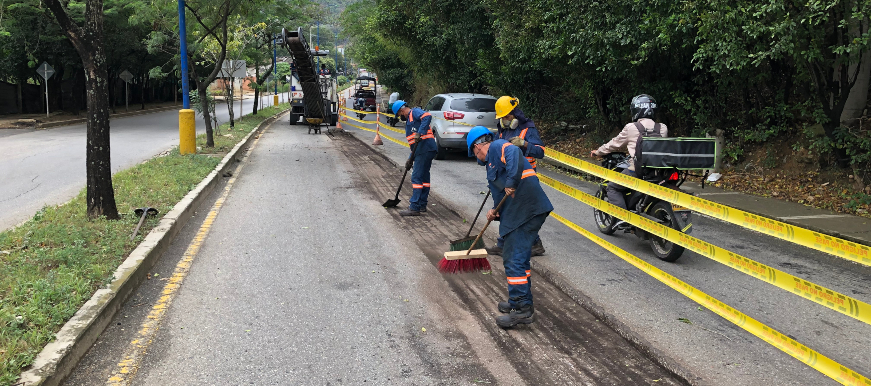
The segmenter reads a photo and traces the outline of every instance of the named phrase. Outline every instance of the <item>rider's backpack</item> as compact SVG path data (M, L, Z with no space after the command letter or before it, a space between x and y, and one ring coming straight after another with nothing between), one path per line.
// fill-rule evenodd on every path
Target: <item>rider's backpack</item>
M647 170L641 161L643 156L642 147L643 149L643 141L645 137L656 137L660 138L663 137L660 123L655 123L654 127L649 130L640 123L636 121L634 124L640 134L638 137L635 148L634 162L636 174L640 179L650 174L655 173L655 170Z

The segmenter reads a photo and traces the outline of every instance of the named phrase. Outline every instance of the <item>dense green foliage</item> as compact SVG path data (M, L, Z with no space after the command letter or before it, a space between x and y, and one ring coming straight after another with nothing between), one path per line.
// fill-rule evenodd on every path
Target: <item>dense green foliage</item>
M634 94L647 93L657 98L661 108L659 118L678 135L702 135L714 129L725 129L737 151L743 143L766 141L786 133L815 132L805 127L823 127L814 144L822 151L836 154L841 161L868 166L869 132L844 128L857 125L866 104L871 63L868 51L870 0L758 0L661 1L613 0L575 2L550 0L362 0L344 10L341 27L353 42L349 52L358 64L378 72L381 82L419 103L437 92L484 92L519 96L526 111L544 121L580 122L608 131L628 121L628 102Z

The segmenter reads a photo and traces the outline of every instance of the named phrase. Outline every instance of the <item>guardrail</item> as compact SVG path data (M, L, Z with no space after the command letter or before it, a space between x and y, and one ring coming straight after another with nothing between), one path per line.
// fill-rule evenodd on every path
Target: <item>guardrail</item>
M771 267L673 229L614 205L547 176L538 173L541 183L596 209L617 217L643 230L767 283L865 323L871 325L871 305L849 296ZM546 158L557 163L625 186L635 190L733 224L858 263L871 266L871 249L865 246L746 212L619 173L548 148L545 153ZM552 211L550 216L661 282L812 368L845 385L860 386L871 386L871 380L780 332L768 326L610 243ZM380 134L380 127L405 135L402 131L377 121L365 121L350 117L340 111L340 116L365 124L376 125L375 130L348 123L352 127ZM381 135L390 141L408 148L405 141ZM343 110L368 114L372 113L343 108ZM393 115L376 112L376 115Z

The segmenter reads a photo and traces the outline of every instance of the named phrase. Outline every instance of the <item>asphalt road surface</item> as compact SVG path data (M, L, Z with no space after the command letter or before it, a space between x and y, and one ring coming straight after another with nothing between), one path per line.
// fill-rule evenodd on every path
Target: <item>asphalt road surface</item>
M74 197L86 185L85 154L86 124L82 124L40 130L26 129L0 129L0 216L0 230L7 229L28 219L43 206L60 204ZM111 119L111 161L113 173L122 170L148 159L178 144L178 110L172 110L149 114ZM229 116L226 105L219 102L216 107L219 123L228 122ZM245 99L243 103L243 113L250 114L254 99ZM205 122L197 115L197 134L205 133ZM262 105L272 105L272 95L262 98ZM235 116L239 114L238 100L235 105Z
M400 384L682 384L681 376L693 384L732 385L825 385L838 383L695 303L550 218L540 232L548 253L533 259L533 286L538 320L534 324L506 332L494 326L495 303L506 296L500 258L491 256L492 274L439 275L434 267L452 239L463 237L486 191L483 168L461 153L433 163L431 207L423 217L405 219L379 205L392 196L409 150L390 142L373 149L369 144L374 134L345 126L349 134L307 135L303 126L289 127L285 119L271 126L254 148L189 273L141 361L135 363L132 384ZM871 375L869 326L688 251L674 264L657 261L646 243L627 233L605 238L633 254L861 374ZM694 236L766 264L866 301L871 293L868 270L822 254L698 215L694 222ZM66 383L72 385L103 385L116 371L126 352L200 224L193 220L154 270L154 275L130 300ZM595 230L590 208L550 188L545 188L558 213L586 229ZM591 193L594 185L541 166L539 172ZM408 202L410 183L405 181L400 208ZM490 244L497 234L491 228L486 235Z
M536 281L538 322L508 332L495 326L496 303L505 298L506 284L498 263L492 274L440 275L435 267L461 217L446 205L431 209L427 218L404 219L380 206L386 192L394 189L397 167L350 135L308 135L302 126L288 126L286 118L270 126L254 146L181 287L140 361L123 362L150 309L159 303L165 285L208 209L203 207L154 269L151 277L129 301L65 384L70 385L102 385L118 372L119 362L128 368L130 385L196 384L313 385L367 384L383 385L492 384L680 385L684 383L545 280ZM440 197L433 197L433 203L448 203Z
M704 384L731 385L824 385L836 382L699 305L620 259L553 219L548 219L540 233L548 254L533 259L533 270L548 271L557 283L577 300L614 318L613 323L683 371L687 379ZM871 377L871 357L867 354L871 341L871 326L780 289L689 251L673 264L655 259L647 243L630 234L619 234L604 236L607 240L714 297L863 375ZM871 285L869 268L703 216L695 216L693 236L796 276L803 278L866 302L871 302ZM434 161L432 168L432 192L448 199L453 207L471 221L486 190L485 171L463 153L452 153L443 161ZM545 190L555 207L556 213L597 234L591 208L547 186ZM555 178L593 194L596 186L547 167L539 167L539 173ZM404 163L410 151L386 140L376 150L398 164ZM347 126L347 130L370 144L374 134ZM382 130L382 134L403 140L402 134ZM463 236L466 229L458 229L456 238ZM405 191L404 205L411 191ZM365 120L375 119L371 113Z

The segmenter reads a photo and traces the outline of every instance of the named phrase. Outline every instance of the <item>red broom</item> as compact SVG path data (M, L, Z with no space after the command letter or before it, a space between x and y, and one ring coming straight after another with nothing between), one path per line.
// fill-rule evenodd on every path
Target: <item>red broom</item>
M465 272L488 271L491 269L487 256L486 249L473 249L492 221L488 219L488 222L478 235L467 251L450 251L445 253L443 259L439 262L438 267L440 272L453 274ZM495 210L498 212L508 196L507 193L497 206Z

